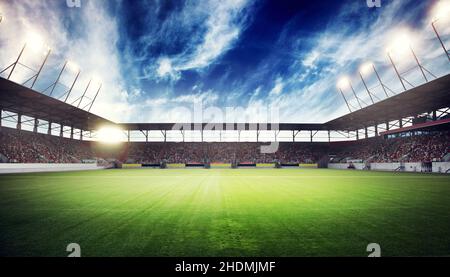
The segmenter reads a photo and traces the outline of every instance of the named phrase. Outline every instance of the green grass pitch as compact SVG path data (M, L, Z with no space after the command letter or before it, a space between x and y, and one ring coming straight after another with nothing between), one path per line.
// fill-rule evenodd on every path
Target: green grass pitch
M450 177L441 175L305 169L210 169L176 169L162 170L126 169L84 172L27 174L0 176L0 256L67 256L66 247L72 241L81 245L81 256L367 256L366 248L369 243L380 243L382 256L450 256Z

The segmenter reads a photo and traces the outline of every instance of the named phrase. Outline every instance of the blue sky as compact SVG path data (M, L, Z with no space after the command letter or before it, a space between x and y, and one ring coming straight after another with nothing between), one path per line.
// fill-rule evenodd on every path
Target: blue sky
M385 50L389 43L397 37L399 32L407 32L411 34L414 47L424 65L437 76L445 75L450 69L429 24L431 13L437 1L383 0L381 8L368 8L366 0L329 1L251 0L213 0L191 1L149 0L145 1L127 0L81 0L81 8L68 8L65 0L53 1L0 0L0 10L5 18L0 27L1 68L13 60L30 30L42 35L53 51L46 69L36 88L41 91L51 84L65 60L69 59L78 65L82 74L71 100L76 100L90 78L94 76L103 83L103 88L93 112L111 119L123 122L172 122L195 121L192 111L194 104L200 101L203 109L211 108L203 114L203 121L266 121L269 107L277 107L280 122L323 122L345 114L348 110L336 88L336 83L343 75L348 75L363 102L370 103L357 73L360 65L368 61L373 62L379 70L384 81L396 92L402 91L385 55ZM373 74L368 74L367 81L374 94L383 100L383 94ZM418 71L413 69L404 76L416 86L423 82ZM401 70L406 71L414 66L411 57L397 58ZM448 24L440 23L439 29L448 42ZM349 90L345 92L353 107L357 105ZM73 77L70 72L61 81L67 85ZM28 74L18 72L16 76L18 82ZM40 64L31 57L23 62ZM96 90L91 87L90 96ZM65 91L61 85L60 94Z

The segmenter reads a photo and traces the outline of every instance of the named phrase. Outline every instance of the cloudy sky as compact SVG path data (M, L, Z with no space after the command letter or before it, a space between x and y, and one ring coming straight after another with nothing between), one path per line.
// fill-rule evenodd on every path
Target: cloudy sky
M426 69L438 77L449 73L450 67L429 23L436 13L437 1L381 0L381 8L369 8L365 0L330 1L274 0L203 0L193 1L171 0L80 0L81 7L69 7L65 0L0 0L0 12L3 18L0 24L0 67L4 68L13 62L25 42L34 39L28 43L21 62L31 68L38 68L44 57L44 50L37 46L43 42L50 47L52 52L35 89L48 94L65 61L71 60L52 96L63 99L79 68L81 74L68 102L76 104L91 78L93 80L80 107L87 107L101 81L103 87L92 112L118 122L145 122L230 121L249 122L272 120L268 111L276 109L280 122L324 122L344 114L349 111L335 86L344 75L349 77L363 105L370 104L370 99L362 84L358 71L361 64L369 61L374 63L386 85L395 93L403 91L387 58L386 49L390 47L393 58L406 80L415 86L425 82L410 52L405 50L406 36ZM386 98L373 73L365 72L364 76L376 101ZM26 67L19 66L11 79L21 83L34 74ZM439 20L436 25L446 43L450 45L449 21ZM344 92L355 109L359 106L347 87ZM203 119L195 118L194 105L203 111ZM427 78L434 78L427 71Z

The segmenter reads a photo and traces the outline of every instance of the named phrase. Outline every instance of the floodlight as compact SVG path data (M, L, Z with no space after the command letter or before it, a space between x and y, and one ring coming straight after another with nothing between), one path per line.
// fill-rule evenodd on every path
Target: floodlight
M432 22L436 22L438 20L447 20L450 13L450 0L441 0L435 5L431 12L431 14Z
M341 78L340 78L337 84L337 87L341 89L344 89L349 87L350 81L348 77L343 77Z
M68 62L67 60L67 66L70 70L75 72L79 70L79 66L74 62L69 60Z
M40 52L46 46L44 41L42 37L38 34L34 32L27 34L26 41L27 47L29 47L32 51L36 52ZM49 49L48 46L47 49Z
M360 70L359 68L360 73L365 74L369 73L372 69L373 71L373 63L371 62L367 62L360 66Z
M395 35L395 38L391 43L386 50L386 52L390 55L394 54L395 55L402 55L409 51L410 51L411 45L411 40L410 36L407 31L402 31Z
M110 144L116 144L121 142L122 140L122 132L123 131L118 128L109 126L101 127L98 131L98 138L99 142Z
M92 78L92 82L95 84L100 85L102 83L101 79L97 76L93 76Z
M450 55L435 25L436 21L440 20L444 20L447 21L448 19L448 15L450 12L450 0L445 0L438 2L438 3L434 8L432 12L432 20L431 25L440 43L443 50L449 61L450 61Z

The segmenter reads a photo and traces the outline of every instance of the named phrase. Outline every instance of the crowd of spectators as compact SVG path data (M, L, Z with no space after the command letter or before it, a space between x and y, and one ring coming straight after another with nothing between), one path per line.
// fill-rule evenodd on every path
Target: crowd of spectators
M167 143L133 143L129 145L127 160L139 163L158 163L163 160L169 163L201 163L205 162L218 163L231 163L235 162L246 163L270 163L274 162L295 163L311 163L318 159L324 153L319 148L310 144L300 143L279 143L277 151L273 153L262 153L262 147L270 144L243 142L226 142L202 143L198 142L180 143L169 142Z
M88 142L85 142L52 136L6 128L2 128L0 132L0 154L7 162L14 163L79 163L85 159L93 159L94 155Z
M443 161L444 157L450 153L450 132L437 132L414 136L390 138L386 139L380 137L363 140L356 142L349 142L345 144L339 144L331 145L330 153L334 156L333 160L337 162L348 160L361 160L365 162L377 162L381 163L388 162L424 162Z
M275 162L286 163L310 163L317 162L329 154L332 158L331 162L345 162L349 160L358 160L366 162L421 162L442 161L450 153L450 132L439 132L415 136L392 138L387 139L380 137L351 142L325 143L297 143L279 142L277 152L264 154L261 147L269 143L241 142L216 142L212 143L202 142L152 142L148 143L140 142L124 143L109 149L102 149L99 143L69 139L6 128L2 128L0 132L0 162L25 163L78 163L84 160L90 160L99 158L108 159L113 158L123 162L144 163L159 163L163 161L167 163L271 163Z

